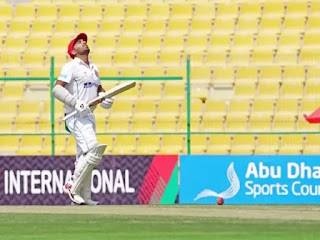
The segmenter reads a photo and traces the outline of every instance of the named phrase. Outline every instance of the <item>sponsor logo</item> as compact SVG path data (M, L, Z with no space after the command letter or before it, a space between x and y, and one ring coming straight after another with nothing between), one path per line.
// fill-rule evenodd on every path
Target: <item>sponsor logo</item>
M84 83L84 88L90 88L96 86L94 87L98 87L99 86L95 83L91 82L88 82Z

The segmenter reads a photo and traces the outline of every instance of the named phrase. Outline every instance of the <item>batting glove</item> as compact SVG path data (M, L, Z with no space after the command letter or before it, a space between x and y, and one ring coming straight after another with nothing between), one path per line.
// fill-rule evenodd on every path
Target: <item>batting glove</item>
M112 107L114 100L115 99L109 98L105 98L100 104L101 107L105 109L108 109ZM103 94L103 92L99 92L99 95Z
M75 110L76 110L80 117L83 117L89 114L90 112L91 114L91 111L88 105L88 104L81 100L77 100L77 102L75 106Z

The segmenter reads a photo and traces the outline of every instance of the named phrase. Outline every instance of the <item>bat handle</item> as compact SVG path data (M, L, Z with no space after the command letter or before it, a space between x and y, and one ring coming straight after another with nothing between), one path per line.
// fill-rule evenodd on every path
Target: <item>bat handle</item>
M76 110L72 112L65 116L64 116L62 120L65 121L71 117L75 115L76 115L77 111Z

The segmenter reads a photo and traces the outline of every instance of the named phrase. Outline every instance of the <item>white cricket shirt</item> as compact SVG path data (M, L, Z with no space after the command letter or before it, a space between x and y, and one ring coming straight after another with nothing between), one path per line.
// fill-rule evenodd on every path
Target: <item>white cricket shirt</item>
M69 62L64 65L58 79L62 81L67 83L65 87L69 92L71 94L76 96L76 98L85 102L88 102L98 96L97 90L100 84L101 85L99 77L98 69L95 64L90 63L90 61L88 65L79 58L75 57L72 61ZM74 109L65 104L65 113L71 113Z

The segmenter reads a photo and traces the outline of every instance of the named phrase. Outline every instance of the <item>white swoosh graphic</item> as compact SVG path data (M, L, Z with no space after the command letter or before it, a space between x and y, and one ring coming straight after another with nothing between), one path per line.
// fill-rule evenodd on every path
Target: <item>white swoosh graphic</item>
M237 194L240 189L240 182L238 177L234 169L234 163L232 162L229 166L227 170L227 177L230 183L230 187L223 192L219 193L216 192L209 189L206 189L199 193L194 200L195 201L197 201L199 199L207 197L221 197L225 199L228 199L233 197Z

